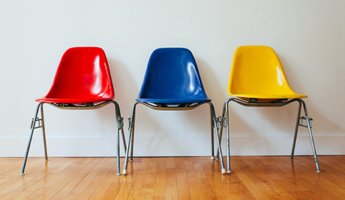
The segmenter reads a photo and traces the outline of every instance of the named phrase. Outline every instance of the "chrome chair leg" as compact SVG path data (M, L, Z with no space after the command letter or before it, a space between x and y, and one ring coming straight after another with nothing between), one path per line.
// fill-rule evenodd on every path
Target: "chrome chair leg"
M45 161L48 161L47 147L46 143L46 139L45 128L44 118L43 105L44 105L42 102L41 107L41 114L42 130L43 135L44 149L45 157Z
M132 138L131 145L131 156L129 160L129 161L133 161L133 156L134 150L133 152L134 146L134 137L135 121L135 117L136 113L135 112L135 108L134 111L132 114L131 123L131 128L132 136L131 140Z
M35 127L38 114L40 108L43 103L39 103L36 109L36 111L34 117L32 121L31 127L31 131L27 147L26 152L25 154L22 168L21 173L20 175L24 175L24 173L25 169L28 156L30 148L33 135L34 131L36 127Z
M120 122L120 126L119 124L118 127L121 127L117 129L121 129L122 140L123 142L124 149L125 153L127 148L126 147L125 137L123 128L124 126L123 118L121 116L120 107L116 101L113 101L114 105L115 103L116 109L117 114L118 112L117 117L116 115L118 121L116 122Z
M219 130L220 143L222 143L223 133L223 127L226 127L227 125L226 121L228 120L225 117L225 110L226 102L227 102L226 100L223 107L222 116L221 115L218 119L219 125L220 123ZM217 147L217 151L216 160L219 160L219 150ZM228 117L229 119L229 116Z
M211 114L213 117L213 123L214 121L217 142L218 147L220 156L221 167L222 169L221 168L221 173L224 174L226 173L226 171L224 167L224 164L222 151L221 146L220 139L218 131L219 130L218 128L218 124L216 120L216 117L214 107L212 103L210 102L207 103L211 106L210 107Z
M220 124L219 128L220 138L220 144L222 140L222 139L224 123L225 117L224 119L225 115L225 105L224 103L222 114L221 118L220 116L218 120ZM219 149L217 148L216 160L219 160Z
M122 126L121 131L122 139L124 148L124 152L126 152L127 149L126 145L124 131Z
M115 112L117 124L117 174L115 175L121 175L120 172L120 131L121 129L123 134L123 118L121 117L120 108L116 101L111 101L114 103L115 107ZM123 140L125 144L125 139L123 136ZM126 146L124 146L125 150L126 152Z
M315 146L313 137L311 128L311 124L310 119L308 115L307 108L305 102L301 99L299 99L299 102L301 102L303 106L306 120L307 124L307 126L310 138L312 149L314 157L317 170L316 172L319 173L321 172L319 167L319 163L318 160Z
M232 99L229 99L225 101L223 108L222 115L219 120L220 138L220 144L222 139L223 127L227 128L226 129L227 147L227 173L231 173L230 168L230 145L229 120L228 121L229 117L228 104L231 100ZM217 149L217 154L216 159L219 159L219 152Z
M291 155L291 159L293 159L294 155L296 142L297 138L298 131L300 118L302 104L303 103L299 102L299 106L297 114L297 118L295 130L292 149Z
M211 159L214 159L214 129L215 125L214 125L212 113L210 114L211 122Z
M227 146L227 173L231 173L230 168L230 139L229 122L229 112L228 105L229 101L226 101L224 105L225 107L224 111L222 112L226 113L226 118L223 117L224 122L226 129Z
M120 129L118 129L117 134L117 174L115 175L119 176L121 175L120 170L120 141L119 143L120 137L119 139L120 135Z
M133 127L134 120L133 120L134 118L136 106L139 103L137 102L133 105L132 112L132 120L130 120L129 129L129 136L128 140L127 149L125 156L125 161L124 165L123 174L126 175L127 173L128 158L130 149L133 149L131 145L133 145L132 142L133 141L135 140L132 139L134 135L133 132L135 131L133 130L134 126ZM132 151L133 153L133 150Z

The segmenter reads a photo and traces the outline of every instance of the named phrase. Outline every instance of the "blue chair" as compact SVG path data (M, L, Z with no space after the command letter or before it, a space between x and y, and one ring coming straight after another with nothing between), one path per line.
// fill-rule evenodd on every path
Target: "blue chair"
M220 151L220 155L222 171L223 175L225 172L224 163L222 157L222 153L219 141L218 126L213 105L207 96L203 87L195 60L192 54L188 49L182 48L161 48L155 50L152 54L150 58L140 93L133 106L132 113L129 124L129 136L128 147L126 152L125 163L123 174L127 174L127 167L129 151L131 151L130 162L133 158L134 129L135 123L135 109L138 104L142 104L152 109L159 110L170 110L174 111L179 110L190 110L207 103L210 106L211 120L212 159L214 159L214 131L215 129L217 140L217 144Z

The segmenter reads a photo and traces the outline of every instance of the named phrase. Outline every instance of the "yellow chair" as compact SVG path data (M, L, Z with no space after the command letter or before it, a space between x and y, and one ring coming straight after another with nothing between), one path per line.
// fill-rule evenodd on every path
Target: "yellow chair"
M226 127L227 135L227 164L228 166L227 173L231 173L230 170L229 123L228 125L229 114L228 103L233 101L247 107L278 107L287 105L293 102L298 102L299 104L297 119L291 155L291 159L293 159L298 129L299 126L308 128L311 143L317 170L318 174L320 171L318 160L315 147L311 128L312 128L311 119L308 115L306 104L301 98L306 98L306 95L296 93L290 88L278 56L272 48L267 46L239 46L234 55L229 81L228 90L228 95L236 97L237 98L230 98L225 101L222 114L219 120L221 124L220 129L220 139L222 135L222 127ZM301 109L302 105L304 110L305 116L301 116ZM303 120L306 120L306 125L303 125Z

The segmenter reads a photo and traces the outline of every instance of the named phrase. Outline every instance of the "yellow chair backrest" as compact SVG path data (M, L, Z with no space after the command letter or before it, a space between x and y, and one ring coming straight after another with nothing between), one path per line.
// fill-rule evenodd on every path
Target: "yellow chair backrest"
M272 48L267 46L239 46L234 55L228 86L228 95L234 96L245 99L252 98L271 100L295 98L303 98L308 96L297 94L290 88L278 56Z

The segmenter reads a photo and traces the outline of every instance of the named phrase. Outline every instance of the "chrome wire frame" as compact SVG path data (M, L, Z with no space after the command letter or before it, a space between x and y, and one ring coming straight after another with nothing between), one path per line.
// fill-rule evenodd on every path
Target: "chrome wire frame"
M118 130L117 133L117 175L121 175L120 172L120 145L119 141L120 131L121 131L123 142L125 153L127 149L126 146L125 137L123 127L123 119L121 116L120 108L117 102L112 100L110 100L98 104L96 105L92 104L80 105L62 104L58 104L48 103L48 104L58 108L60 109L81 110L97 109L102 107L110 103L113 103L115 107L115 112ZM31 127L31 131L26 151L24 158L22 169L20 175L24 175L24 173L28 156L32 140L33 134L35 129L42 128L43 136L44 149L45 155L45 160L48 161L47 149L45 131L44 119L43 108L43 104L45 103L39 103L36 110L34 118L32 120ZM41 112L41 118L38 118L39 109Z
M216 131L216 136L217 140L218 152L220 154L221 170L222 174L225 174L225 169L223 160L222 151L220 144L220 138L218 130L219 130L214 108L213 104L211 102L207 102L188 104L184 104L177 107L171 107L167 106L164 104L158 104L142 102L137 102L133 104L132 112L132 116L129 120L129 130L128 147L126 152L123 173L125 175L127 174L127 170L128 160L133 162L133 153L134 139L135 117L136 111L136 107L138 104L142 104L152 109L157 110L190 110L195 108L198 107L203 104L208 103L210 107L211 125L211 142L212 152L211 150L212 155L211 157L213 160L214 156L214 128ZM130 153L130 157L129 159L129 155Z
M298 102L299 104L297 115L297 120L295 128L293 143L291 155L291 159L293 160L296 143L298 130L299 126L303 127L308 128L309 135L317 171L315 172L320 173L320 169L318 160L316 150L312 133L312 123L311 125L312 118L309 118L307 108L305 102L301 99L293 99L285 101L269 102L256 102L252 103L238 98L230 98L225 101L223 108L222 116L218 118L219 125L220 129L220 141L222 138L222 130L224 126L226 128L227 148L227 173L231 173L230 170L230 142L229 119L229 113L228 104L232 101L244 106L251 107L279 107L287 105L294 102ZM301 116L301 109L303 106L305 117ZM303 125L303 120L306 120L307 125ZM217 152L216 158L218 158L219 153Z

